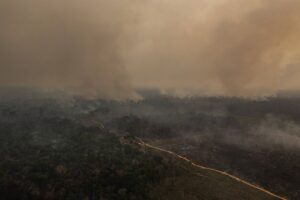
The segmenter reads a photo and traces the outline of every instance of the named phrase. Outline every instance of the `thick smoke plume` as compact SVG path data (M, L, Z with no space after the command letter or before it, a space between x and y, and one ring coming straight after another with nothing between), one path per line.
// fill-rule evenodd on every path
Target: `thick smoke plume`
M300 1L296 0L257 0L251 1L229 0L202 1L190 0L186 1L178 0L173 1L167 0L153 0L146 7L141 16L141 22L139 31L139 41L129 60L130 65L137 67L133 70L136 83L151 86L155 85L163 89L175 88L177 92L185 94L192 93L217 94L244 96L270 95L281 89L299 89L299 54L300 49L298 35L299 35Z
M298 36L300 32L300 0L255 0L251 1L229 0L152 0L148 1L126 0L85 0L0 0L0 85L31 86L47 88L63 88L83 94L99 94L106 97L125 98L134 96L133 88L156 87L179 94L206 94L242 96L257 96L274 94L277 90L288 89L299 89L300 72L299 67L300 50Z
M134 93L130 85L121 57L118 52L120 35L127 19L130 18L129 12L124 12L127 4L119 1L73 0L28 0L24 1L16 0L1 0L0 5L0 82L1 86L23 86L60 89L66 89L74 93L92 96L99 95L103 97L116 98L128 98L133 97Z

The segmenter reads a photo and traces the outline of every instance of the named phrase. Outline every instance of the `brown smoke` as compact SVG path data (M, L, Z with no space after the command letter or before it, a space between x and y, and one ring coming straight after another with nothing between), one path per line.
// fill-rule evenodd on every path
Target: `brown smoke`
M125 13L126 3L122 3L118 1L103 1L91 0L87 1L79 0L28 0L24 1L16 0L1 0L0 5L0 85L5 86L31 86L45 88L65 89L79 94L90 95L99 95L103 97L116 98L125 98L132 97L134 93L131 87L121 58L118 51L119 47L119 38L126 20L130 18L129 12Z
M209 94L243 96L256 96L274 94L277 90L288 89L300 89L300 75L299 64L300 52L298 36L300 32L300 0L254 0L250 1L232 0L93 0L86 1L81 0L0 0L0 85L20 85L67 89L83 94L100 94L105 97L122 98L133 97L133 87L157 87L164 90L173 89L178 94Z
M139 41L128 60L131 66L136 67L133 71L136 83L163 88L174 88L180 93L187 94L192 93L246 96L269 95L281 89L299 88L300 84L299 68L300 48L298 39L300 22L300 0L257 0L251 1L231 0L199 1L189 0L185 1L175 0L176 1L166 0L161 1L153 0L143 13L139 31ZM288 73L293 65L293 76Z

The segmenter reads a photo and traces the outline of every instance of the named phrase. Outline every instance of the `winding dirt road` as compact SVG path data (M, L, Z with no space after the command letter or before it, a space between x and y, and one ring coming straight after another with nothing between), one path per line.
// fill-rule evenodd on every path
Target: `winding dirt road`
M271 196L281 200L287 200L287 198L282 197L271 192L263 188L250 183L235 176L227 173L226 172L211 168L203 166L200 165L195 163L189 159L183 156L177 154L171 151L166 150L159 147L154 146L146 143L140 138L137 138L138 140L137 144L141 146L145 147L159 151L169 154L187 162L188 162L193 166L197 168L199 168L203 170L206 170L218 173L231 178L237 181L238 182L246 185L253 188L265 193Z

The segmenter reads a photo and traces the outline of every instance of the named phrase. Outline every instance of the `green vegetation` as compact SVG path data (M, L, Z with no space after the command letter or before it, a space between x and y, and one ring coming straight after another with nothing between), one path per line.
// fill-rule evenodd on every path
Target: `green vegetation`
M255 167L255 161L264 160L254 154L248 154L252 165L238 158L249 152L244 153L238 148L220 143L216 136L228 126L235 126L235 121L247 120L247 118L235 118L215 112L208 114L206 99L202 100L202 107L200 100L158 99L146 100L139 102L118 102L64 97L55 98L39 95L19 98L6 96L0 100L0 191L1 199L8 200L129 200L226 200L238 199L244 200L268 200L272 197L220 174L195 168L190 163L161 152L148 149L138 145L135 136L144 138L149 141L173 150L182 154L187 154L194 158L205 156L215 159L200 163L220 163L219 158L223 158L222 163L226 163L226 159L235 157L244 163L239 172L250 169L255 170L262 169L266 166L264 162L259 168ZM214 130L217 134L206 135L195 142L192 137L199 130ZM282 161L282 151L270 154L278 164ZM212 109L221 109L223 100L216 99ZM286 188L279 176L277 185L285 192ZM191 141L194 146L198 145L199 149L189 149ZM292 167L297 160L292 160L288 165ZM297 183L297 175L291 183ZM265 185L269 186L270 181L266 179ZM197 102L196 108L190 101ZM283 170L288 168L284 167L276 169ZM149 114L144 116L139 112ZM259 180L265 180L262 175ZM187 135L183 134L187 129ZM244 126L242 122L239 126ZM190 141L186 139L191 137ZM289 172L294 170L290 168Z
M69 120L53 120L45 122L42 120L30 123L36 125L40 123L46 128L32 129L29 125L28 129L2 124L1 129L1 144L0 151L3 156L0 162L0 189L1 197L8 200L13 199L31 200L40 199L86 199L90 200L97 199L114 199L118 200L151 199L212 199L270 199L268 196L220 175L214 173L198 170L192 167L187 163L160 153L147 150L135 144L134 139L130 136L120 138L114 133L95 127L87 127Z
M52 122L50 127L45 124L45 129L38 132L24 131L17 131L12 128L6 127L5 132L2 125L1 136L1 145L0 149L2 157L0 164L0 192L3 199L72 199L148 199L148 191L152 185L157 183L164 172L166 167L161 158L145 153L141 153L139 150L128 145L121 144L116 136L109 132L95 128L86 128L67 120L59 122Z
M108 130L86 124L80 112L74 111L64 103L48 99L30 99L21 101L14 99L0 103L0 191L1 199L8 200L36 200L41 199L58 200L89 199L87 200L112 199L119 200L149 199L149 192L153 186L157 184L167 169L166 163L158 156L143 152L131 144L124 144L120 142L120 137Z

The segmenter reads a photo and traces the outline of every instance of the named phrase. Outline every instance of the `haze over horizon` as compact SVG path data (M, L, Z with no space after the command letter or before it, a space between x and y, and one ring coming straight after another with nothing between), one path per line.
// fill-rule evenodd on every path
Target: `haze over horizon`
M138 97L134 88L156 88L179 95L218 95L251 97L271 95L283 90L300 90L300 42L298 38L300 31L300 0L254 0L250 1L230 0L141 0L128 0L118 1L92 0L88 1L78 0L29 0L25 1L13 0L1 0L0 5L0 86L30 86L43 88L64 89L78 94L120 99Z

